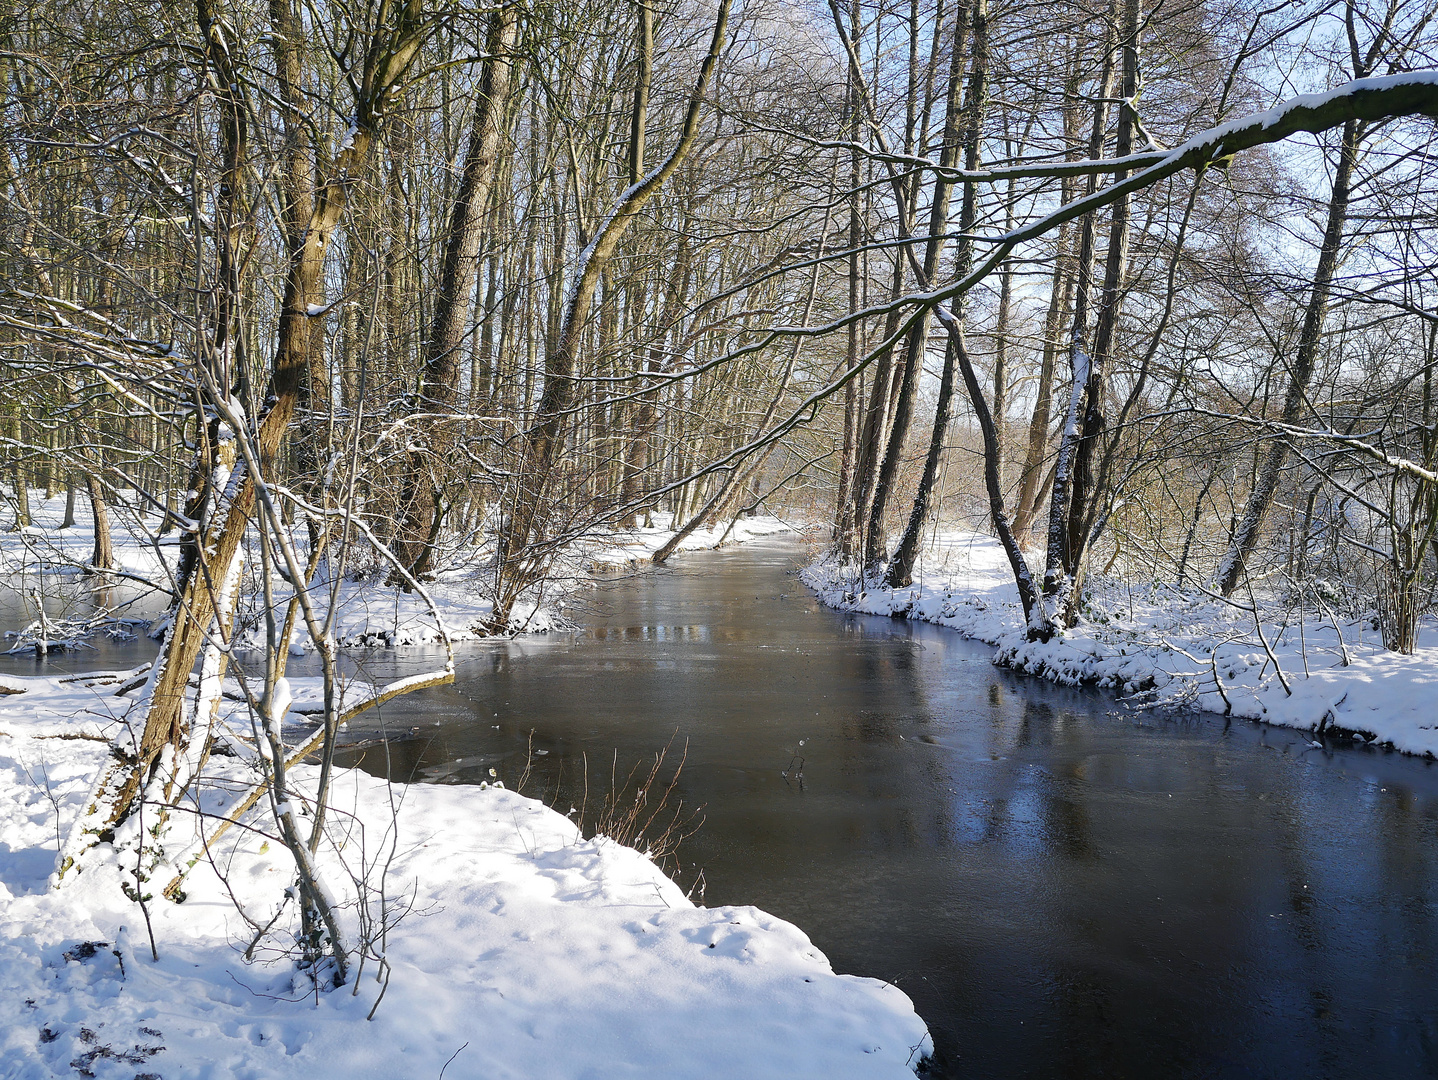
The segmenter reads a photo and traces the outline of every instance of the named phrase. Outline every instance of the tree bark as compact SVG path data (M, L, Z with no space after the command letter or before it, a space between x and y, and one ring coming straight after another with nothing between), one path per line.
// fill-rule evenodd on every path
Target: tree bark
M885 581L892 589L910 585L924 529L932 508L933 493L952 415L959 342L951 337L945 356L936 405L936 413L924 465L907 526L888 569ZM989 61L987 0L973 0L970 21L971 49L970 78L963 110L963 130L959 133L953 107L957 94L952 89L945 131L946 142L961 140L966 170L978 170ZM959 225L960 237L956 245L955 277L966 277L972 265L972 235L977 219L977 185L970 183L964 186ZM990 418L994 433L993 454L1001 460L1001 433ZM941 222L936 218L931 224L931 235L947 231L947 219ZM963 301L957 302L952 316L962 327ZM955 82L961 70L956 59L952 78ZM995 401L1002 401L1002 395L996 388Z
M1351 119L1344 124L1323 237L1280 420L1289 426L1298 423L1307 408L1307 392L1316 368L1331 289L1348 213L1352 176L1357 162L1361 133L1358 121ZM1263 523L1273 502L1290 447L1284 439L1274 439L1263 456L1243 514L1216 577L1216 589L1225 597L1231 596L1242 577L1261 534Z
M904 445L912 418L924 359L928 349L928 335L932 310L926 307L911 329L906 343L904 367L884 454L876 476L866 531L864 559L866 572L876 572L887 556L885 516L901 462ZM945 116L945 142L940 154L940 165L951 171L957 163L961 147L959 124L964 53L969 31L969 9L961 3L957 11ZM941 236L946 233L952 184L940 173L935 175L929 221L929 238L926 243L921 288L932 288L946 246Z
M94 475L87 471L84 477L90 502L94 537L91 559L86 569L87 574L105 574L115 569L114 551L110 530L108 512L102 485Z
M93 843L112 841L154 784L156 800L167 805L177 797L180 764L186 757L191 725L185 705L188 678L205 645L228 634L241 546L255 502L255 477L235 456L235 442L216 421L213 483L193 566L172 613L173 624L151 672L144 726L130 759L117 761L101 775L96 795L78 821L62 872ZM353 130L335 157L328 180L316 192L305 242L289 261L266 413L257 425L256 440L262 464L277 460L296 406L309 354L310 317L305 305L317 293L326 251L382 120L389 91L403 77L419 49L423 27L418 0L393 9L394 25L376 27L364 60ZM219 221L240 219L245 106L235 89L240 85L231 61L226 29L209 0L197 0L197 16L206 47L208 74L220 108L224 174ZM200 372L200 393L224 399L230 386L216 377L230 374L224 362L229 348L218 347ZM234 296L223 297L216 306L214 341L232 341ZM220 267L225 267L226 229L216 228Z
M856 548L858 512L854 493L862 485L858 470L858 380L852 378L845 386L843 440L837 489L833 540L840 561L845 564L853 558ZM860 310L861 292L860 274L865 264L860 251L864 233L861 211L862 153L860 147L862 128L861 102L854 72L849 70L846 90L847 132L853 145L849 159L848 286L848 308L851 315ZM847 327L845 365L847 371L852 371L860 362L862 325L858 319Z
M417 412L442 416L453 412L459 397L464 343L479 266L480 247L496 169L506 131L512 75L512 56L518 29L517 7L509 5L496 8L487 20L486 52L462 176L450 213L442 269L436 290L432 324L425 345ZM429 444L411 451L406 462L400 499L402 517L393 544L397 557L414 579L424 578L430 570L442 515L440 495L431 464L439 455L434 442L444 437L438 424L425 424L412 441ZM407 589L406 575L392 570L388 583Z
M520 565L524 549L546 524L547 487L556 461L563 424L575 396L574 370L583 340L587 318L602 275L629 226L685 160L698 137L701 109L719 63L726 34L731 0L720 0L709 48L702 65L677 144L661 166L625 191L582 255L552 345L546 352L544 384L536 412L536 421L526 436L524 460L511 498L512 511L507 525L502 529L498 551L499 579L493 616L496 623L507 621L510 609L536 567Z
M60 530L71 528L75 525L75 503L76 485L73 473L67 472L65 477L66 501L64 516L58 527Z
M15 511L15 526L17 530L31 526L30 500L28 484L23 465L16 461L11 468L13 484Z
M1103 285L1096 324L1093 351L1087 367L1083 415L1076 431L1069 502L1063 509L1067 516L1063 558L1064 586L1057 591L1067 596L1064 610L1057 612L1067 625L1074 622L1081 588L1082 565L1089 538L1086 531L1089 504L1100 497L1094 488L1093 463L1105 429L1104 400L1127 274L1131 198L1125 194L1112 207ZM1135 120L1134 101L1138 92L1139 60L1140 0L1124 0L1122 33L1123 71L1120 106L1114 155L1122 159L1132 152ZM1123 181L1127 170L1115 173L1115 182Z
M1092 266L1095 255L1097 225L1094 212L1090 212L1082 219L1075 277L1075 298L1069 348L1072 376L1070 400L1061 436L1050 499L1046 561L1043 588L1045 598L1056 594L1066 580L1067 550L1067 515L1071 500L1073 456L1080 428L1083 395L1088 384L1088 309L1092 286ZM1094 113L1094 121L1089 146L1090 159L1102 157L1105 141L1107 100L1112 94L1113 65L1112 52L1106 51ZM1090 196L1097 191L1097 176L1090 176L1088 188ZM1117 11L1116 1L1110 11Z

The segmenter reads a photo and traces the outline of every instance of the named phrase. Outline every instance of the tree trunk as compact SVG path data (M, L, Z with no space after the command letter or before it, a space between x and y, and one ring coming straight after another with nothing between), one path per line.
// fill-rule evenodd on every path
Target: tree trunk
M15 526L17 530L30 526L32 520L30 506L29 490L24 468L18 461L12 465L12 473L15 508Z
M1043 589L1045 598L1056 594L1067 580L1068 510L1071 502L1072 458L1080 430L1082 398L1088 383L1088 365L1087 322L1096 239L1095 213L1085 214L1080 226L1079 251L1075 274L1075 297L1070 343L1072 378L1070 399L1061 437L1050 498L1046 561ZM1112 95L1113 64L1111 51L1106 51L1094 112L1094 120L1089 146L1090 158L1101 158L1104 149L1108 98ZM1090 195L1097 190L1097 176L1090 176L1088 187ZM1118 10L1116 1L1110 11Z
M842 454L838 483L833 539L840 562L846 563L854 557L857 537L857 515L854 492L860 486L858 474L858 390L855 379L850 379L845 388ZM861 212L862 155L860 141L863 130L862 107L855 73L849 69L846 96L848 115L847 133L852 144L849 165L849 206L848 311L851 316L861 309L861 271L865 264L860 251L864 233ZM856 318L847 328L845 366L851 373L860 362L862 325Z
M86 472L84 477L91 507L91 514L94 532L93 548L90 562L86 569L86 574L105 574L115 569L114 553L110 530L108 514L102 485L92 473Z
M620 522L622 526L631 527L635 524L644 477L655 457L652 445L658 428L659 404L662 387L656 382L639 396L633 411L623 469L621 505L628 508ZM663 372L668 365L665 359L665 344L671 333L677 334L676 324L689 295L692 279L691 252L688 229L680 232L674 264L667 278L664 303L655 340L649 351L645 371L651 378Z
M209 504L186 516L205 522L192 547L195 562L172 609L172 626L147 682L145 723L130 757L116 761L100 778L96 794L75 825L62 873L94 843L114 841L152 787L155 800L168 806L184 782L192 724L185 705L189 675L206 645L226 638L235 599L242 542L255 502L255 478L236 456L235 443L216 418L210 463L215 482L209 487ZM315 194L306 240L289 260L266 412L258 424L256 440L261 462L270 465L279 457L308 364L310 323L306 299L317 294L327 248L382 121L385 102L419 50L423 28L417 0L410 0L399 13L397 25L378 30L365 59L354 127L333 162L330 178ZM208 0L197 0L197 15L205 42L209 78L219 106L223 165L216 233L220 286L213 331L214 350L197 371L202 396L213 402L228 395L234 324L239 281L230 243L232 229L241 216L246 130L225 27Z
M1086 529L1089 503L1101 497L1094 489L1094 459L1106 425L1104 407L1108 370L1114 349L1128 266L1130 198L1126 195L1115 201L1112 207L1104 279L1096 325L1093 352L1087 366L1083 416L1076 431L1069 503L1063 508L1067 516L1063 568L1066 584L1056 591L1066 595L1066 602L1058 613L1067 625L1074 621L1081 592L1082 565L1089 539ZM1123 0L1123 76L1115 155L1121 159L1132 152L1135 112L1132 104L1138 92L1140 13L1140 0ZM1127 175L1127 169L1115 173L1114 182L1121 182Z
M933 311L926 307L916 320L907 339L903 372L883 458L876 475L865 538L864 564L866 572L874 573L887 557L885 521L888 500L892 495L914 409L924 358L928 350L928 334ZM964 50L969 29L969 10L961 3L957 10L945 119L945 139L939 163L950 170L958 163L960 148L959 121ZM921 288L932 288L943 256L952 184L940 174L935 176L929 221L929 239L926 243Z
M58 528L62 530L74 527L75 523L76 484L73 473L67 472L65 477L66 501L64 516Z
M933 492L953 411L958 342L951 337L945 356L936 405L936 413L924 465L907 526L886 575L886 582L892 589L909 585L932 504ZM988 71L988 0L971 0L971 69L966 101L963 106L963 131L958 131L957 86L962 69L956 48L945 128L945 144L962 142L966 170L978 170ZM977 185L965 184L960 212L959 237L956 248L955 278L968 275L972 264L972 235L977 219ZM948 222L935 219L931 224L931 236L948 230ZM956 304L953 316L962 327L963 302ZM995 425L995 456L1001 455L1001 434ZM1002 395L996 392L995 401L1002 401Z
M302 80L307 41L305 28L293 0L269 0L271 31L269 38L282 100L285 148L278 177L282 200L281 210L286 256L292 261L299 257L310 238L309 233L316 195L315 163L311 137L310 103ZM304 376L300 385L297 408L307 414L308 422L303 425L295 447L293 472L312 501L322 502L323 473L330 443L331 398L329 372L325 359L325 339L319 326L305 334ZM302 298L307 323L314 320L307 312L322 307L323 290L317 279L309 293ZM229 381L221 378L220 385L229 386Z
M999 454L999 437L975 370L964 344L962 327L957 318L951 315L940 317L950 337L949 343L962 376L979 426L984 446L984 474L991 521L1011 566L1030 638L1040 637L1046 640L1052 633L1052 624L1044 616L1041 596L1007 516L998 466Z
M461 181L450 212L444 259L436 293L432 325L426 342L417 411L442 415L453 412L459 397L464 342L479 265L479 254L490 194L505 133L511 83L512 53L517 36L518 20L515 6L502 6L491 13L488 24L485 59ZM400 504L402 517L395 534L394 549L399 560L416 580L428 574L442 518L440 495L431 463L443 458L438 445L411 450L401 484ZM417 443L445 438L438 425L427 424L428 441L417 433L411 437ZM406 575L392 570L388 583L407 589Z
M709 48L698 77L677 144L661 166L623 194L588 246L577 268L551 348L546 351L544 381L534 423L526 436L524 461L512 495L512 513L498 545L499 580L492 619L497 623L507 622L509 610L537 567L521 565L521 555L531 539L545 530L549 481L558 455L563 424L575 396L574 370L584 335L587 317L602 275L632 222L685 160L697 139L704 100L719 63L726 34L731 0L720 0Z
M896 363L894 346L888 346L872 362L873 373L868 402L864 410L856 455L855 476L852 487L854 494L853 516L856 528L862 533L857 537L858 545L867 551L868 526L883 453L893 419L893 408L896 380L903 361ZM890 288L890 303L902 294L905 273L903 259L896 258ZM896 305L886 318L882 332L884 341L892 337L900 321L900 314Z
M1348 213L1351 181L1362 136L1358 122L1351 119L1344 124L1324 234L1280 420L1289 426L1299 422L1307 407L1307 392L1316 367L1330 293ZM1262 459L1242 517L1217 574L1216 588L1225 598L1232 595L1246 569L1275 496L1289 449L1286 440L1273 439Z

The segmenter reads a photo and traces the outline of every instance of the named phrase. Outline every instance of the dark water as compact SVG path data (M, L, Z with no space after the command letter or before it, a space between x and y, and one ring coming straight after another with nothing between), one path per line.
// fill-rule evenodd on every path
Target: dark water
M553 794L560 762L572 779L582 750L604 774L616 748L621 769L677 738L689 747L678 789L687 803L705 805L706 823L681 849L685 882L702 866L708 904L753 903L799 924L840 970L892 980L909 993L934 1033L946 1075L969 1077L1419 1077L1438 1073L1438 765L1375 750L1315 749L1298 733L1212 718L1132 715L1100 693L1067 691L994 670L987 650L942 629L821 609L790 574L798 549L777 545L685 557L671 570L602 590L578 633L479 648L462 661L460 685L386 713L391 726L422 725L427 737L390 745L393 774L465 783L518 773L530 728L541 755L529 789L577 806L573 786ZM782 775L801 755L803 783ZM366 767L383 769L383 752L367 751Z
M129 582L107 584L75 573L29 573L0 575L0 674L57 675L130 668L153 660L157 645L145 635L150 621L164 613L167 594ZM62 637L67 623L84 623L100 615L109 616L110 624L104 631L88 634L77 647L38 655L17 633L38 620L39 608L43 607L52 638Z
M1316 749L1299 733L1217 718L1133 715L1104 694L1064 690L994 670L987 649L940 628L834 613L818 606L789 572L803 558L797 547L775 544L680 558L672 570L619 583L592 596L578 632L465 648L457 686L400 699L351 735L360 740L386 730L410 736L362 751L364 767L405 779L478 783L493 769L512 784L524 766L530 730L536 752L528 791L565 809L581 804L580 753L588 751L593 801L617 754L620 774L672 741L689 752L676 790L688 806L705 806L705 824L679 850L686 887L702 867L707 904L752 903L798 923L841 971L883 978L905 988L935 1035L943 1075L959 1077L1427 1077L1438 1072L1438 764L1371 749ZM427 650L378 651L349 658L379 680L434 665Z

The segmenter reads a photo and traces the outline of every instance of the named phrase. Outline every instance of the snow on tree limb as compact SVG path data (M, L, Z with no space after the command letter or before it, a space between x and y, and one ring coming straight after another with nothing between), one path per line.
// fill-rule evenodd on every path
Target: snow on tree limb
M905 336L923 311L961 296L987 278L1020 243L1036 239L1071 221L1187 169L1202 170L1244 150L1271 144L1302 132L1318 133L1353 119L1374 122L1405 115L1423 115L1438 119L1438 70L1424 70L1387 76L1353 80L1324 93L1298 96L1273 108L1206 129L1165 153L1156 163L1087 196L1081 197L1022 227L984 241L996 246L970 273L940 289L925 293L912 293L850 313L815 327L772 327L757 340L727 354L727 360L758 352L785 336L821 337L909 306L914 309L855 366L808 396L771 430L712 463L717 469L780 437L813 415L819 404L859 376L866 367Z
M1287 439L1302 439L1328 441L1358 453L1380 463L1397 472L1428 483L1438 484L1438 473L1407 458L1390 454L1366 440L1329 429L1311 429L1261 417L1248 417L1199 408L1187 410L1196 414L1267 429L1275 437Z

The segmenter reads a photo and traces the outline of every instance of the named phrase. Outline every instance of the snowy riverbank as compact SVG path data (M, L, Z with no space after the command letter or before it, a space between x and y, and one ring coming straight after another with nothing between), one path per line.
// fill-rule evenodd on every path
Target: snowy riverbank
M944 532L926 552L911 586L903 589L865 588L852 574L825 562L808 567L800 576L825 604L841 610L922 620L946 626L997 647L997 660L1017 670L1069 685L1090 684L1113 689L1143 704L1188 706L1421 754L1438 755L1438 633L1430 619L1423 625L1418 653L1410 657L1385 652L1368 619L1287 620L1279 607L1261 607L1259 620L1248 610L1216 601L1203 593L1099 587L1084 621L1064 636L1045 643L1025 642L1016 590L1003 552L995 540L968 532Z
M585 839L567 817L501 787L391 786L353 769L340 777L334 843L321 848L321 872L344 903L347 934L359 938L358 881L384 882L385 900L370 893L371 916L383 905L394 925L381 946L391 968L386 990L372 962L352 985L316 996L284 955L241 956L253 934L236 907L261 924L273 917L293 872L264 815L251 817L254 831L233 830L188 874L184 904L155 897L148 903L159 961L152 961L143 912L123 897L115 868L100 865L54 889L55 856L108 754L105 739L123 722L127 700L99 675L73 680L5 677L0 705L0 850L0 1059L6 1080L67 1076L274 1078L428 1077L555 1080L585 1077L899 1078L910 1075L929 1043L907 996L887 983L836 974L799 929L751 907L698 908L643 854L601 838ZM214 758L200 799L206 812L220 813L249 778L238 758ZM301 791L312 788L315 769L302 765L291 774ZM175 836L193 834L191 822L176 821Z
M600 534L579 542L560 559L550 580L516 604L509 621L512 633L543 632L566 626L565 609L597 572L602 574L648 565L653 554L674 536L669 513L654 513L652 526ZM356 582L347 580L340 583L335 636L345 644L417 645L439 641L435 620L422 598L384 585L384 575L378 573ZM484 596L487 585L486 552L473 552L470 561L482 569L458 568L441 573L427 589L444 619L451 641L475 640L487 636L492 604ZM741 519L728 534L725 544L735 544L759 538L798 533L794 526L772 515ZM677 551L705 550L717 546L727 531L728 523L695 531L679 544ZM298 628L295 636L303 649L308 637Z
M79 497L75 524L62 530L65 496L31 499L31 526L0 533L0 573L11 588L16 611L33 617L33 595L44 593L51 616L62 616L72 604L88 613L87 589L76 590L77 576L90 559L95 539L87 501ZM557 561L548 579L516 603L510 619L510 632L542 632L566 625L564 611L574 594L585 587L594 575L644 565L674 534L670 513L654 512L649 526L598 532L573 544ZM404 645L433 644L441 639L433 614L424 598L386 585L387 567L379 566L357 575L342 567L336 591L335 638L345 645ZM447 552L427 589L441 615L451 641L467 641L490 635L490 552L482 548ZM156 536L149 528L159 526L153 513L138 524L132 511L113 508L111 536L118 583L130 587L127 597L144 591L133 586L144 580L167 586L166 562L173 564L178 552L178 535ZM694 531L678 545L678 551L701 550L763 537L798 534L795 526L775 516L761 515ZM326 611L331 565L324 562L310 588L319 612ZM242 609L242 641L257 643L258 611ZM299 652L309 648L308 633L298 624L292 641ZM139 607L154 614L164 606L163 598L155 597ZM287 587L276 578L276 598L282 605L289 596ZM293 540L303 553L306 530L297 526ZM261 593L253 580L242 594L253 598ZM244 572L253 576L258 559L250 559ZM0 631L20 630L7 624Z

